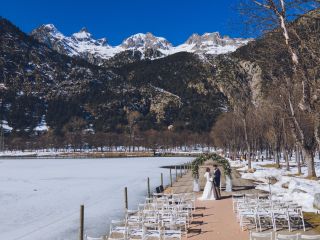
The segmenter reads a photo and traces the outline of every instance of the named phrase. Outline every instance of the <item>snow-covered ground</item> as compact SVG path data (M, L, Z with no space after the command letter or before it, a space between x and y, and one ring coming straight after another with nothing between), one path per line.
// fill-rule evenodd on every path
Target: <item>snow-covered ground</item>
M123 158L101 159L26 159L20 160L16 159L0 160L0 225L1 239L14 240L72 240L78 238L79 208L81 204L85 205L85 232L96 237L108 232L108 224L111 219L118 219L123 217L124 209L124 187L128 186L129 208L135 208L138 202L142 201L147 191L146 178L150 177L152 187L160 184L160 173L163 172L165 185L169 183L169 170L159 168L160 166L188 162L193 158Z
M307 168L302 166L302 171L303 175L299 176L292 176L298 172L296 165L294 161L290 162L290 171L286 171L285 167L278 169L270 167L264 167L264 165L274 164L274 161L254 162L252 163L253 167L256 171L252 173L244 172L247 170L247 166L243 166L247 163L236 161L230 161L233 167L237 167L241 174L242 178L254 180L259 182L256 188L262 190L269 192L271 188L271 193L275 195L284 195L279 197L286 201L292 200L303 207L303 210L307 212L314 212L319 211L313 207L314 197L315 193L320 193L320 181L305 179L307 172ZM316 163L316 168L317 176L320 176L320 163L318 160ZM274 184L269 184L269 179L272 178L278 181ZM283 166L286 163L282 162Z

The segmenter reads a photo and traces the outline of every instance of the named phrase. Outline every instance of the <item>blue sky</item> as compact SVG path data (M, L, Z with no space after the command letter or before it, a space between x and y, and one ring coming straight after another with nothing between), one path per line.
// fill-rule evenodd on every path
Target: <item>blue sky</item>
M24 31L28 32L40 25L46 23L53 23L62 32L67 35L71 34L78 31L84 26L93 34L95 38L106 37L109 43L113 45L119 44L123 39L135 33L142 32L151 32L158 36L162 36L166 38L175 45L183 42L193 33L200 33L218 31L223 35L228 35L234 37L252 37L245 34L245 32L239 21L235 7L238 1L236 0L170 0L163 0L159 1L151 0L82 0L75 1L65 0L46 1L35 0L5 0L1 2L0 15L8 19Z

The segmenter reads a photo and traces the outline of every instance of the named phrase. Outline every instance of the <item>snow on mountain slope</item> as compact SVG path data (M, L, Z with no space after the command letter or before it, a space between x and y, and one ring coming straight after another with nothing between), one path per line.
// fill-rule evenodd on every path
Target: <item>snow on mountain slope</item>
M191 35L186 42L171 49L170 54L181 52L190 52L200 54L210 54L214 55L225 54L230 52L234 52L238 48L247 44L247 43L253 39L232 38L225 36L227 37L221 37L217 31L212 33L207 33L200 35L196 33Z
M252 39L247 39L223 37L222 38L218 32L210 33L206 33L202 35L194 34L188 38L186 42L177 46L173 46L169 41L162 37L155 36L151 33L141 33L135 34L127 38L119 46L109 46L105 38L95 40L85 27L78 32L71 35L73 36L65 36L52 24L47 24L39 27L31 32L32 36L60 53L72 56L78 56L87 60L93 63L100 64L103 60L111 58L117 54L128 50L141 52L141 58L148 58L153 59L170 55L179 52L190 52L200 54L211 54L215 55L228 53L234 51L238 48L248 43Z
M71 56L77 56L85 58L90 58L107 59L113 56L122 50L117 47L113 47L107 44L107 40L104 38L96 40L92 38L92 35L88 32L86 28L83 28L78 32L69 37L64 35L52 24L47 24L39 27L31 32L31 36L32 36L41 42L44 43L55 50L63 54Z

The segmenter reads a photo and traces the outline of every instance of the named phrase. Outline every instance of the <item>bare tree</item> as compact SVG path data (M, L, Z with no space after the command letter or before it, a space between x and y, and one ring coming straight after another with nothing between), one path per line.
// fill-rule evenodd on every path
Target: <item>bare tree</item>
M242 2L240 8L242 12L246 17L249 22L255 21L254 26L264 31L269 31L272 25L272 31L281 33L283 37L283 45L287 52L290 60L288 64L291 68L292 75L283 77L285 89L284 96L285 105L284 110L288 117L292 133L298 145L302 149L307 160L308 168L308 175L312 177L316 176L313 159L314 143L313 138L317 141L319 146L319 114L313 103L313 99L316 94L311 95L312 89L312 85L310 81L310 71L304 67L298 42L300 42L300 37L295 30L291 27L289 23L292 18L291 14L296 15L305 15L306 11L314 9L318 1L304 0L248 0ZM311 115L306 118L315 118L313 127L314 132L310 140L310 134L304 128L298 118L301 110L306 115ZM297 86L302 88L302 91L297 91ZM300 100L297 99L300 94Z

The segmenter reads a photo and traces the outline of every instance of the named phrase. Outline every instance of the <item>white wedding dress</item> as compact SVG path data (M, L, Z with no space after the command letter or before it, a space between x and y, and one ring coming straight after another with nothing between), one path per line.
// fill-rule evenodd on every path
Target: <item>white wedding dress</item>
M204 176L206 179L206 183L202 196L198 199L201 200L216 200L214 195L213 188L213 184L210 178L211 178L209 171L208 173L207 171L204 175Z

